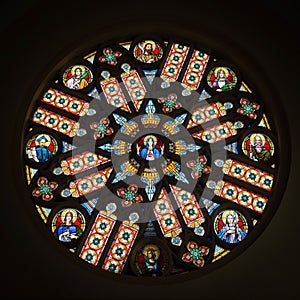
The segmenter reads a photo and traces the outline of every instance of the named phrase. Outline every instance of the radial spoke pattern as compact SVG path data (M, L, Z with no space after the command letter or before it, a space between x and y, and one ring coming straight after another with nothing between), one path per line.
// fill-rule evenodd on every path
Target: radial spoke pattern
M170 38L151 37L147 39L136 37L127 41L101 42L91 50L73 57L71 61L60 65L58 69L52 70L52 81L46 83L29 111L24 140L24 169L32 200L36 208L36 214L61 246L66 248L70 254L92 266L98 271L135 276L162 277L197 271L202 272L226 257L235 257L234 249L243 247L247 240L255 239L253 228L259 224L266 211L276 204L272 198L276 191L275 181L278 175L279 159L279 144L272 117L265 109L264 100L256 92L234 63L215 56L213 52Z

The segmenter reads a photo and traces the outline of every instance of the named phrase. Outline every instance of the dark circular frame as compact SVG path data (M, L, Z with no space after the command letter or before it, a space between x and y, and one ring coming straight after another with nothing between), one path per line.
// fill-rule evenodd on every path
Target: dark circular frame
M79 47L76 40L57 55L55 59L41 68L40 74L33 81L32 86L28 87L27 92L22 102L29 109L21 113L23 122L17 124L16 132L22 132L22 137L17 146L20 150L15 168L25 165L23 159L24 147L23 143L24 139L23 129L34 104L33 99L37 99L45 88L55 72L60 69L76 55L88 51L101 40L125 40L132 36L127 32L133 32L137 35L151 36L160 35L163 27L163 35L173 37L181 42L194 43L196 49L206 49L208 53L212 52L234 63L249 83L254 85L249 87L256 91L264 101L265 108L276 122L272 122L271 126L277 134L278 142L277 148L281 158L285 156L285 163L279 163L279 167L274 179L274 184L277 192L272 194L272 205L268 206L257 225L252 229L251 238L246 240L218 262L206 266L205 270L195 271L177 276L161 277L159 281L152 278L143 278L142 283L159 284L196 278L223 266L246 250L259 236L264 230L276 212L284 193L284 189L286 185L290 168L290 155L291 151L288 123L276 89L269 81L264 74L263 68L237 45L205 29L201 32L193 30L191 25L187 23L179 25L172 20L164 21L149 25L139 22L140 26L136 27L135 22L126 22L126 28L119 26L119 22L102 29L100 35L98 29L90 33L85 41L80 41ZM25 207L25 212L32 216L32 221L39 229L43 235L47 236L48 232L37 217L33 207L30 194L27 188L25 177L21 170L17 169L15 178L20 198L20 205ZM118 280L124 280L128 283L140 283L142 279L124 275L118 276ZM53 246L70 258L69 251L58 245L57 241L53 239ZM79 263L93 271L95 268L74 257L74 262ZM116 275L103 271L101 275L116 280Z

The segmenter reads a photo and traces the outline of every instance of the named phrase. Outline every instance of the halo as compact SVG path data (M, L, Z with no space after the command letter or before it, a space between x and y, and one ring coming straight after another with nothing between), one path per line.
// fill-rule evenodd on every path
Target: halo
M43 138L46 139L45 146L49 147L48 146L50 145L51 139L49 135L45 134L41 134L35 137L35 144L38 145L39 145L39 141L38 140Z
M81 65L76 65L71 67L71 71L72 75L75 74L75 70L78 68L81 70L82 74L85 72L85 67Z
M77 218L77 213L75 209L67 208L69 209L64 209L61 213L61 218L64 222L66 214L69 212L71 212L73 216L72 221L73 224L76 220Z
M229 72L227 68L225 67L218 67L214 70L214 74L217 75L220 70L223 70L225 74L226 78L228 76Z
M260 137L262 141L262 145L264 145L266 141L266 139L262 134L258 133L253 133L252 135L251 133L250 139L251 145L254 145L254 140L256 136L259 136Z
M227 211L223 211L222 214L222 219L225 225L226 223L227 216L231 214L232 216L233 214L234 219L234 223L236 223L238 219L238 215L236 211L232 210L225 210Z
M146 144L148 140L148 139L152 138L155 145L157 144L157 138L153 135L148 135L144 137L144 144L146 147Z
M145 40L139 44L143 45L141 46L144 48L146 44L150 43L152 46L153 51L156 47L156 43L152 40Z
M142 251L144 256L148 256L147 255L148 250L153 250L154 254L155 253L157 259L159 257L160 253L160 251L157 245L153 244L146 244L148 245L144 246L143 251Z

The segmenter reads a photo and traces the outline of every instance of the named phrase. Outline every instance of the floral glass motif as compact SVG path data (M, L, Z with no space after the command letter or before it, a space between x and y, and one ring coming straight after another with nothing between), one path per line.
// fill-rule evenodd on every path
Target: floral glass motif
M260 108L259 104L258 104L254 102L250 102L248 99L242 98L240 101L240 103L241 107L237 109L237 112L243 115L245 115L250 118L255 119L256 119L257 115L255 112L256 111Z
M279 166L279 139L273 119L262 96L249 88L252 84L243 76L235 62L223 59L211 49L196 49L195 44L164 35L155 37L135 36L127 41L101 41L87 52L71 55L65 66L51 71L51 79L39 88L40 94L34 98L24 132L23 154L24 170L31 200L37 209L37 216L66 251L81 262L94 266L95 272L108 272L121 275L153 277L157 280L164 276L181 276L193 271L198 276L226 257L233 259L236 253L233 249L243 247L245 239L255 239L254 226L263 222L265 211L274 205L273 196L277 190L275 180Z
M166 113L172 112L175 109L179 109L183 106L177 100L177 96L175 93L171 93L173 94L170 94L166 97L160 97L158 100L159 103L163 105L163 112Z
M101 139L106 135L110 135L113 133L113 129L112 128L108 126L110 122L108 118L103 118L98 122L94 122L91 124L90 125L91 129L95 130L94 137L95 140L100 139Z
M191 174L192 178L196 179L200 177L201 177L202 173L205 174L209 174L210 172L210 166L209 168L206 164L207 162L207 158L203 155L202 155L198 157L196 161L194 160L189 161L187 162L187 166L192 169L192 173Z
M206 256L209 252L209 248L205 246L198 246L196 242L190 241L187 245L186 247L188 251L189 252L185 252L182 257L182 260L186 262L191 262L197 267L203 267L205 262L203 256Z
M138 191L138 187L135 185L129 185L127 189L123 188L119 188L117 191L118 196L122 198L123 198L122 205L125 207L129 206L133 203L138 203L142 201L144 199L136 192Z
M107 64L115 66L117 63L117 58L121 56L122 54L122 53L118 51L113 51L110 47L109 49L108 47L103 49L103 56L101 56L99 57L99 61L102 63L107 63Z
M37 188L34 189L32 193L33 196L38 197L43 197L41 198L45 201L49 201L53 199L53 195L52 191L54 191L58 186L59 185L55 182L48 182L48 179L44 177L40 177L37 182Z

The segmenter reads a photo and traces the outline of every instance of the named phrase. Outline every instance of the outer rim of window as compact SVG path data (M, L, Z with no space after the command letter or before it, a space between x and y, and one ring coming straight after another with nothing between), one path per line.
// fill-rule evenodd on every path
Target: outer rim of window
M157 22L153 24L145 24L137 17L135 21L121 20L108 26L97 28L87 37L72 42L49 63L41 69L39 74L33 80L32 86L28 87L20 103L27 109L21 113L23 122L15 128L16 132L22 136L18 145L19 153L13 172L20 175L14 176L20 200L20 205L25 207L25 212L32 216L33 224L38 226L42 236L49 242L49 233L42 224L40 218L37 218L31 198L27 188L24 166L23 152L24 148L24 127L37 97L45 88L55 72L70 59L78 54L86 53L94 46L103 41L116 40L125 40L133 37L127 32L133 32L137 35L155 34L160 35L163 27L163 35L176 38L182 42L193 43L196 49L202 49L216 53L220 53L224 59L231 61L238 67L243 77L254 86L254 90L263 100L266 112L272 116L271 127L278 135L279 157L286 159L280 161L277 171L278 176L275 176L274 185L275 189L272 193L272 205L267 207L259 222L253 229L251 233L251 238L245 240L227 255L215 263L211 263L203 269L166 277L160 277L160 281L152 278L140 278L122 274L118 275L102 270L95 270L95 266L90 266L85 262L71 255L69 251L60 245L53 239L56 249L66 255L67 259L73 258L75 263L80 264L87 269L91 269L96 275L127 282L125 283L160 284L184 281L199 278L206 274L216 270L229 263L246 251L249 246L256 241L267 227L277 210L284 194L289 175L291 156L291 146L289 130L286 115L282 106L277 88L272 85L271 79L267 78L262 66L256 61L242 48L227 37L218 36L215 32L210 32L209 28L197 28L187 20L179 24L170 19L164 17L164 21ZM21 166L22 170L15 170ZM79 41L81 46L76 46ZM138 28L136 22L140 23Z

